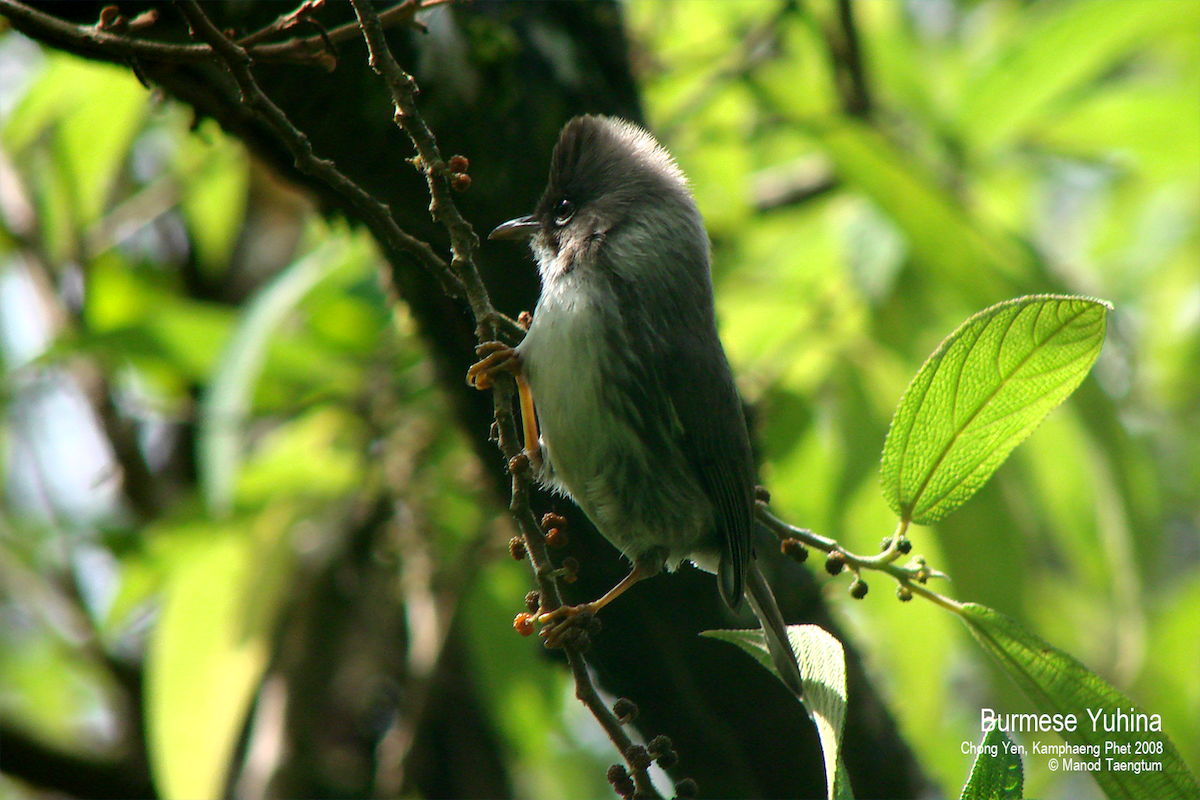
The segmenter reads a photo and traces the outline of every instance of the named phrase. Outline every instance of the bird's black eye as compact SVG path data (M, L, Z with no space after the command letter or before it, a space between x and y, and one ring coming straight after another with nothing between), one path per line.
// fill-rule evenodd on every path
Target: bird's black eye
M575 205L568 199L564 198L556 205L554 222L558 226L562 226L568 223L575 212Z

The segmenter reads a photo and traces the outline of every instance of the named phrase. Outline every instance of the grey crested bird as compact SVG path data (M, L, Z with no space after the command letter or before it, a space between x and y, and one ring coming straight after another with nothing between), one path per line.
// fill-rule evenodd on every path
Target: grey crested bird
M500 370L515 372L521 393L527 452L538 482L574 500L600 532L634 564L628 576L597 601L541 614L538 621L549 628L550 644L579 613L594 613L639 580L688 561L717 575L721 597L735 611L745 595L761 623L774 665L791 692L803 699L803 684L776 601L755 562L752 544L756 477L744 412L716 327L708 235L685 176L668 153L647 131L627 121L601 116L579 116L566 123L553 152L548 184L533 214L501 224L488 238L528 240L536 260L543 288L525 338L515 349L493 341L480 347L481 360L468 372L468 382L486 389Z

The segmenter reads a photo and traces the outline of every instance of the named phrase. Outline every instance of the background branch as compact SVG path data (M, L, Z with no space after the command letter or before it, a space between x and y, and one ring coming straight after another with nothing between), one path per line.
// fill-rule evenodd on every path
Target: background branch
M210 44L183 44L136 37L107 30L99 25L74 24L15 0L0 0L0 11L32 37L77 54L121 63L131 58L185 64L208 63L216 52ZM336 27L322 35L294 38L279 43L261 44L263 40L287 30L289 26L280 20L294 16L294 12L282 17L273 24L245 37L238 42L251 60L266 63L309 63L331 69L337 64L327 46L356 38L360 34L357 23L347 23ZM417 11L453 0L404 0L378 14L383 26L420 25L413 18Z

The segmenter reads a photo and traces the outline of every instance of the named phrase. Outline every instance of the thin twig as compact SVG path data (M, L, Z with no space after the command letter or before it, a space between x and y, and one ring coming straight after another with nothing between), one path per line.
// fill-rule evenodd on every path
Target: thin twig
M835 80L842 103L843 111L849 116L864 119L871 115L872 103L851 0L837 0L837 29L826 33L826 39L831 52L835 74Z
M409 256L439 281L445 290L452 294L461 294L465 288L460 280L428 244L401 230L392 216L390 209L343 174L332 162L316 156L308 139L259 88L250 71L250 59L246 51L228 38L211 22L195 0L185 0L179 7L196 36L207 42L226 64L238 86L244 104L275 132L293 156L297 169L320 180L346 199L359 211L367 227L388 252L391 261L401 255Z
M237 44L244 48L250 48L281 33L292 29L310 19L310 14L323 6L326 0L305 0L299 6L291 11L281 15L271 24L255 32L238 39Z
M120 63L132 58L175 63L200 63L212 61L215 49L208 43L178 44L120 34L93 26L74 24L45 13L15 0L0 0L0 13L9 18L19 30L26 31L40 40L57 47L79 54ZM326 42L338 43L356 37L359 32L358 22L349 22L329 30L325 36L316 35L267 44L257 43L278 31L273 29L274 24L243 39L248 56L254 61L268 63L312 63L331 69L334 64ZM416 11L455 0L406 0L378 14L382 25L389 27L406 24L417 24L413 18Z
M931 578L948 578L945 574L928 566L922 557L914 557L908 564L900 565L895 563L905 551L901 549L900 544L904 538L909 523L901 521L884 551L876 556L865 556L856 554L848 550L835 540L792 525L771 513L765 501L759 499L756 503L756 515L762 523L782 540L794 539L805 545L840 558L846 567L856 574L865 569L883 572L895 579L902 587L956 613L962 614L962 605L952 599L926 588L924 584Z
M497 315L479 275L475 262L479 240L473 229L460 214L451 196L450 171L443 161L435 139L416 108L415 99L417 88L414 79L399 67L385 41L379 18L366 0L351 0L369 51L369 65L385 82L392 94L395 107L394 121L409 136L417 150L418 158L414 163L426 177L431 198L430 212L433 219L445 227L450 237L452 257L451 268L465 288L466 296L479 327L477 332L481 340L496 339Z

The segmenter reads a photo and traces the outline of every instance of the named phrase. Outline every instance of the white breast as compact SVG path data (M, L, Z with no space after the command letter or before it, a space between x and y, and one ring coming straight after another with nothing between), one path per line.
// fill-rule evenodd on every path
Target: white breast
M711 508L706 497L689 473L678 448L662 442L653 451L644 445L630 419L630 399L622 396L618 387L630 377L615 378L614 370L621 370L609 349L624 344L611 338L621 325L611 316L620 313L617 298L587 280L581 270L568 270L545 282L530 329L518 349L534 400L541 431L545 469L539 479L573 499L607 539L631 559L652 548L662 549L671 568L689 554L710 525Z
M544 287L535 311L533 323L519 348L524 370L533 392L544 445L557 485L579 501L583 501L592 467L590 454L597 449L605 449L607 429L604 418L607 414L601 403L601 371L598 365L606 345L597 302L573 274L566 274Z

